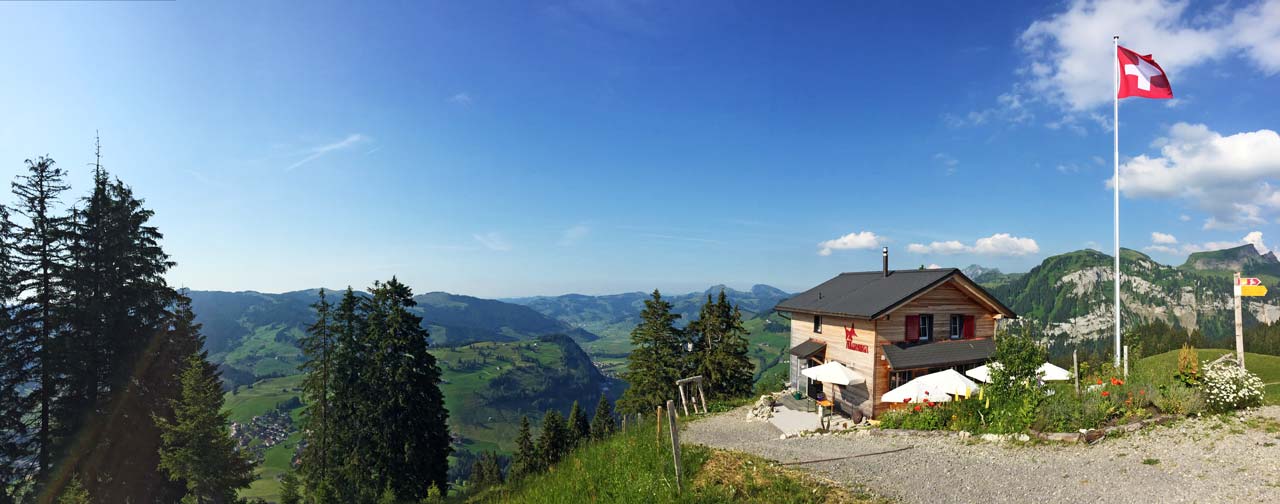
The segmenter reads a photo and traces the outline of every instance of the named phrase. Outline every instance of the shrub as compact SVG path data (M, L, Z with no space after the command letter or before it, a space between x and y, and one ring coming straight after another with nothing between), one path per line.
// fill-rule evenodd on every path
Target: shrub
M1210 410L1217 412L1222 412L1261 405L1263 397L1263 382L1259 377L1232 363L1220 362L1215 364L1205 366L1203 370L1202 387L1204 398Z
M935 430L941 430L947 427L950 415L949 408L942 403L930 403L926 404L915 404L909 405L908 409L887 411L880 416L880 427L888 429Z
M1178 355L1178 371L1175 375L1175 378L1186 386L1191 387L1198 385L1200 380L1200 368L1198 360L1198 355L1195 349L1189 345L1184 344Z
M1200 390L1175 385L1173 386L1162 387L1153 399L1154 405L1163 413L1182 416L1187 415L1197 415L1205 410L1205 402Z

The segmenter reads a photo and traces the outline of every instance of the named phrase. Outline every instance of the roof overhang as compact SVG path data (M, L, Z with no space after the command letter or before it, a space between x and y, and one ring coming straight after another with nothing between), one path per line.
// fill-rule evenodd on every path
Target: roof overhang
M790 354L804 360L808 359L819 353L823 353L828 345L824 342L811 339L801 343L791 349Z

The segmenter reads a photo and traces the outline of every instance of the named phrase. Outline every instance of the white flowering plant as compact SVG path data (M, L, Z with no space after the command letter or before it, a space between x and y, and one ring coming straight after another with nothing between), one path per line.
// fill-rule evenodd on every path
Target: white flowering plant
M1222 412L1250 407L1260 406L1263 400L1264 388L1263 381L1256 375L1230 362L1220 362L1215 364L1203 366L1201 389L1208 407L1215 412Z

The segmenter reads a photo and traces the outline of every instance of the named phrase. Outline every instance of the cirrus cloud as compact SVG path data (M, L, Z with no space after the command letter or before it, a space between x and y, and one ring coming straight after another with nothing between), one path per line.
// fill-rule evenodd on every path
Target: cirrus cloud
M853 232L835 239L824 241L818 244L819 249L818 254L822 256L830 256L833 250L845 250L872 249L880 246L885 240L881 237L870 231L864 231L860 232Z

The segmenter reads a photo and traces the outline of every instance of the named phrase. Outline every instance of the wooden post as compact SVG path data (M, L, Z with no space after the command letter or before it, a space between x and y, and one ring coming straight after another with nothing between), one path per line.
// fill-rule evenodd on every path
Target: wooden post
M1073 350L1073 372L1075 388L1075 391L1078 395L1080 391L1080 382L1079 371L1078 354L1078 350Z
M702 383L700 380L697 385L698 385L698 391L700 399L702 403L703 411L704 414L708 413L707 404L703 390Z
M655 417L656 421L656 440L659 447L661 446L662 420L662 407L660 404L657 408Z
M622 431L625 435L627 424L627 419L628 415L623 415L622 417L622 421L621 425Z
M1129 346L1125 345L1123 348L1123 356L1124 362L1123 371L1123 375L1126 380L1128 379L1129 371Z
M1239 272L1234 273L1234 283L1233 287L1234 295L1235 334L1236 350L1238 364L1243 370L1244 366L1244 355L1242 321L1242 310L1241 289L1240 285L1241 281L1241 276Z
M688 406L686 400L686 395L682 384L677 384L679 391L684 412L685 416L689 416L688 410ZM695 413L696 411L696 404L695 406Z
M668 399L667 406L670 412L669 421L673 450L673 459L675 470L675 477L677 492L679 494L681 490L681 455L676 417L674 410L674 402Z

